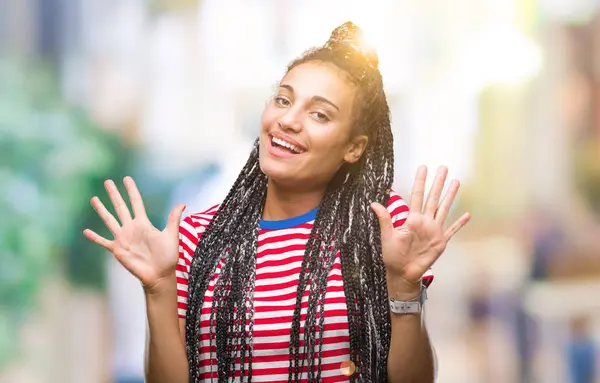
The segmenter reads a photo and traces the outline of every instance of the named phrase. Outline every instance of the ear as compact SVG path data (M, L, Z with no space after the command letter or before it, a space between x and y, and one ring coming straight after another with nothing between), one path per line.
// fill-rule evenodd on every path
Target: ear
M365 135L359 135L352 139L350 143L348 144L348 148L344 157L344 161L348 163L354 163L358 161L366 149L368 142L368 137Z

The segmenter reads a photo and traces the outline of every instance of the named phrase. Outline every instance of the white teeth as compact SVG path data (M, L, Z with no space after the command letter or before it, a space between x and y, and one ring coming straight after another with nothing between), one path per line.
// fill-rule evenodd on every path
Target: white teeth
M299 148L294 145L287 142L281 139L276 137L272 137L272 142L273 142L281 146L283 146L297 153L303 153L303 150Z

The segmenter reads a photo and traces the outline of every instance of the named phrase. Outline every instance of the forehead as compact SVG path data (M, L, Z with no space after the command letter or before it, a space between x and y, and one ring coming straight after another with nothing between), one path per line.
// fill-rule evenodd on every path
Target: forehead
M346 74L333 64L315 61L300 64L289 71L282 80L281 84L289 85L293 87L295 96L301 98L310 98L314 96L321 96L331 101L337 105L342 109L350 108L355 97L356 89L355 85L350 82Z

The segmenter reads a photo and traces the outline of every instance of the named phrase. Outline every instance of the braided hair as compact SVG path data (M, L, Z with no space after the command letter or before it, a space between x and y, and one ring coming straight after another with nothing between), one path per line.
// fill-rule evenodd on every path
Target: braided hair
M324 308L328 274L339 251L347 307L350 344L350 358L357 370L349 379L353 382L381 382L387 380L387 363L391 334L390 317L378 219L368 206L374 201L387 205L394 174L393 143L388 106L376 54L363 49L358 41L360 30L350 22L335 29L324 47L309 50L288 66L287 71L303 63L316 61L330 63L338 67L357 88L353 133L367 135L370 141L360 160L353 164L344 164L330 182L320 205L306 248L299 277L289 345L289 382L298 381L306 369L309 383L321 381L322 338L324 329ZM198 243L190 269L186 327L187 349L191 382L200 381L200 319L208 284L220 265L220 271L214 287L210 315L211 352L215 348L219 382L230 381L238 370L242 381L252 381L253 300L259 227L267 189L267 177L259 167L259 146L257 140L246 164ZM309 290L307 311L303 328L300 317L302 296Z

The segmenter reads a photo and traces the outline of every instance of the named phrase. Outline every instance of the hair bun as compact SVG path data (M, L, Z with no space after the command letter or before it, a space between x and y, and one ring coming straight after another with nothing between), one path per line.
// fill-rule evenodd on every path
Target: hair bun
M325 45L325 48L334 49L343 49L350 50L354 53L358 53L366 62L371 68L378 68L378 56L376 50L367 44L364 36L364 32L356 25L352 22L348 21L334 29Z

